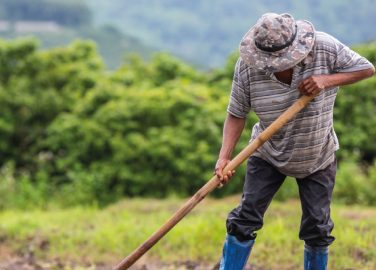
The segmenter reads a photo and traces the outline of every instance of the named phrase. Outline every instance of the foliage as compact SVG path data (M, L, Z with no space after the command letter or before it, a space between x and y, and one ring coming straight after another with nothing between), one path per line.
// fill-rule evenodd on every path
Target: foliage
M97 263L99 268L108 269L140 245L172 215L184 202L176 199L159 200L151 199L127 199L102 210L95 207L76 207L64 210L54 209L47 211L36 210L25 212L10 210L0 212L0 234L1 238L0 249L5 248L12 253L25 256L32 251L36 261L51 261L58 260L61 265L55 269L62 269L62 265L71 262L93 264ZM158 263L171 264L189 260L191 264L200 263L203 269L212 269L219 260L225 235L225 221L228 212L238 204L240 195L220 200L205 199L155 246L143 258L149 267L156 265L158 269L175 269L172 265L158 268ZM265 215L265 225L258 233L257 241L252 252L252 258L249 263L261 269L295 270L302 269L304 242L299 240L298 235L301 213L299 201L295 200L283 203L273 201ZM328 268L333 270L354 269L370 270L375 269L376 243L376 209L372 208L333 204L331 214L335 224L333 234L337 239L330 247L330 258ZM270 256L270 254L283 254L283 256Z
M360 82L356 84L344 87L341 89L336 102L336 108L334 112L335 128L341 144L343 151L340 152L342 157L353 155L359 156L360 159L368 162L372 162L376 155L376 141L372 139L376 137L376 118L374 117L376 113L375 102L376 104L376 92L373 90L376 89L376 76L368 80Z
M147 61L136 55L128 56L121 67L112 72L106 72L93 43L78 41L64 48L39 51L35 40L19 40L14 42L0 41L0 152L0 208L27 208L40 207L53 201L62 206L85 204L105 205L124 196L164 197L173 194L180 196L190 196L212 176L213 168L221 144L222 126L225 117L234 64L238 54L232 54L224 68L205 73L197 70L176 58L163 53L157 54ZM376 196L369 190L374 190L376 145L372 139L375 135L374 111L376 80L372 78L355 85L343 88L339 93L335 111L335 125L343 149L339 153L340 166L337 179L336 200L346 203L376 204ZM241 192L245 169L241 167L230 185L214 192L215 197ZM296 184L290 178L276 197L281 200L297 196ZM251 113L235 154L248 143L250 128L258 119ZM372 59L375 47L371 44L357 48Z
M359 53L361 55L365 57L372 63L375 65L376 65L376 41L372 41L374 42L369 42L362 45L355 46L353 49Z
M172 83L161 88L144 89L132 88L125 89L114 85L103 86L93 91L77 104L76 110L69 114L64 114L59 117L49 126L45 146L52 154L53 158L48 165L54 164L51 173L58 173L55 177L68 177L67 181L75 181L77 171L85 170L97 178L99 200L103 195L111 194L115 200L117 195L147 195L160 197L172 193L187 195L198 189L211 174L214 159L220 144L222 123L224 116L225 98L213 106L213 95L205 87L181 81Z
M342 87L337 97L336 106L334 113L334 126L340 140L341 146L344 149L340 151L340 157L357 156L368 163L372 163L376 156L376 141L372 139L376 137L376 108L375 106L376 102L376 78L375 76L367 80L351 85ZM355 47L354 50L358 52L376 65L376 42Z
M47 127L59 113L70 111L76 101L80 99L86 92L95 85L101 70L101 60L94 54L95 50L93 43L76 42L63 49L56 49L46 52L38 52L34 41L21 40L14 43L0 42L0 49L1 76L0 81L0 112L1 116L0 125L0 149L2 153L0 163L4 163L8 161L14 161L18 169L26 170L30 173L35 173L35 166L40 155L39 143L44 135Z

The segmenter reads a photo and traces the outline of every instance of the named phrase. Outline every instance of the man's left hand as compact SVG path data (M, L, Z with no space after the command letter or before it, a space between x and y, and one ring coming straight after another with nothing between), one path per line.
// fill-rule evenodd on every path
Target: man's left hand
M327 87L326 83L328 79L326 75L314 75L310 77L306 79L305 79L299 83L298 88L302 94L309 95L316 95Z

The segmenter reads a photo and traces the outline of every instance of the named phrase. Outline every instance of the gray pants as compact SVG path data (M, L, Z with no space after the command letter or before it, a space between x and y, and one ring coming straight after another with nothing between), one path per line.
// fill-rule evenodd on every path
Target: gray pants
M284 181L286 177L271 165L262 159L255 157L250 157L248 160L247 169L241 202L238 207L234 209L229 213L226 224L228 233L235 236L238 240L243 241L253 239L256 237L255 231L259 230L263 225L263 216L273 197ZM334 241L334 237L330 235L334 225L330 217L330 205L335 181L336 167L336 161L324 169L316 172L302 179L296 179L299 189L299 193L303 212L301 222L299 237L302 240L310 247L328 246Z

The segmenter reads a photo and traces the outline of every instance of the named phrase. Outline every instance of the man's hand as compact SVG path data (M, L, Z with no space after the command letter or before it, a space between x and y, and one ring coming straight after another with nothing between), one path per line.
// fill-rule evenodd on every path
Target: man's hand
M235 170L230 171L226 174L223 174L223 170L230 161L229 159L221 158L219 158L216 163L215 170L215 174L219 179L221 181L221 185L220 187L228 182L231 177L235 174Z
M367 69L357 71L349 72L341 72L330 74L314 75L304 80L299 83L298 88L303 94L308 95L316 95L321 91L333 87L351 84L372 76L375 74L375 69L372 67Z
M307 95L316 95L327 87L328 87L327 80L328 82L328 75L314 75L304 80L299 83L298 88L302 94Z
M228 114L224 124L223 133L223 137L221 149L219 155L219 157L215 166L215 171L214 173L220 181L221 184L220 187L228 182L228 180L232 177L235 172L234 170L223 175L223 170L230 161L231 155L232 157L232 152L235 147L238 140L245 126L246 118L239 118L232 115Z

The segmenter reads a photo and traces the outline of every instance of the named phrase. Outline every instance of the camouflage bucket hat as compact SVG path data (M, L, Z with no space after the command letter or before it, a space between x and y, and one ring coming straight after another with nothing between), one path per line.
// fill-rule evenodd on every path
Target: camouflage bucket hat
M244 36L240 44L240 56L246 64L252 67L265 70L271 72L276 72L285 70L294 66L303 60L309 53L312 49L315 39L315 33L314 26L310 22L301 20L295 21L293 17L289 14L284 14L266 13L256 23Z

